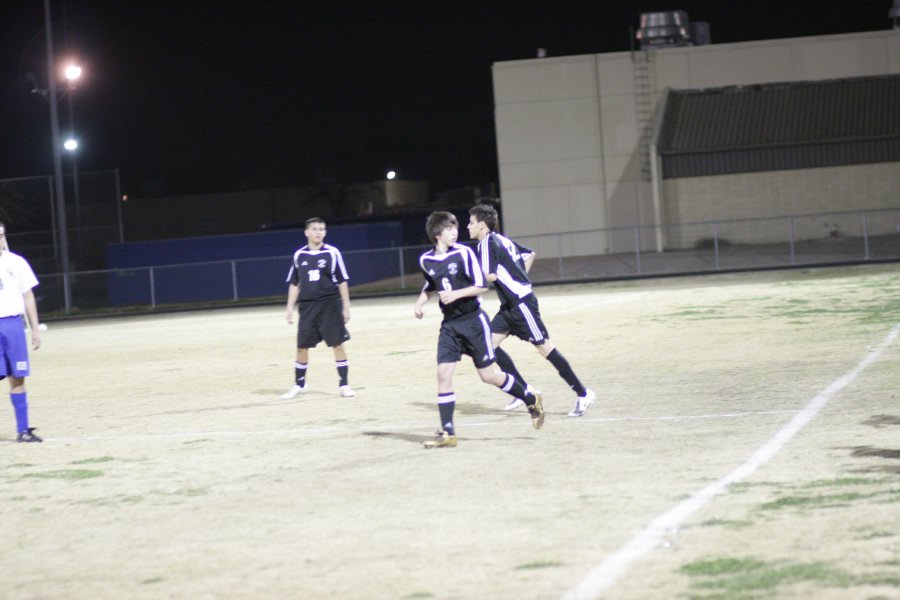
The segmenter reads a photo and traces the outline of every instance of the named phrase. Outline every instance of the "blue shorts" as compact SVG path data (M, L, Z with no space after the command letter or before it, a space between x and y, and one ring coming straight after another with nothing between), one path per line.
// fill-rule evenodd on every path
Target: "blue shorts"
M25 377L29 375L28 346L26 338L23 318L19 316L0 318L0 379L8 376Z

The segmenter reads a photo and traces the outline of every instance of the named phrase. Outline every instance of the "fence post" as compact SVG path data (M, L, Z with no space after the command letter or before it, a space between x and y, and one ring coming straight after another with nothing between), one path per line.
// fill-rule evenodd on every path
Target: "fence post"
M238 287L236 269L236 260L231 260L231 269L233 289L233 300L237 302L239 298L238 293Z
M400 273L400 283L401 289L405 289L405 268L403 252L404 247L398 247L398 254Z
M715 262L715 266L718 271L720 269L719 250L719 243L717 229L717 223L712 223L713 234L714 252Z
M154 267L150 267L149 270L150 285L151 299L151 308L156 308L155 289Z
M636 262L636 273L641 275L641 265L640 242L640 228L635 226L634 231L635 246Z
M561 234L556 234L557 239L558 255L559 276L560 278L564 277L564 266L562 250L562 238Z
M789 234L790 261L790 264L795 264L795 252L794 229L794 216L788 216Z
M863 233L865 254L864 258L868 260L871 258L870 253L869 242L867 232L867 213L862 211L862 217Z

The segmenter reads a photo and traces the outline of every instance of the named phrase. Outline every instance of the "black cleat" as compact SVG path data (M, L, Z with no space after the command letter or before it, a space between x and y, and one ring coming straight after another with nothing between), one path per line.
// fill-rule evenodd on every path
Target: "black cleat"
M26 431L20 432L18 434L17 442L24 443L43 442L43 439L37 435L33 433L36 428L28 428Z

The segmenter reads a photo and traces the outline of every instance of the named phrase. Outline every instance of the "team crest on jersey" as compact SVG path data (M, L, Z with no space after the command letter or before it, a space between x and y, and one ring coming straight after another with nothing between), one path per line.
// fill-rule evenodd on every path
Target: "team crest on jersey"
M326 260L324 259L319 259L317 262L317 267L321 269L326 267Z
M456 275L458 271L458 268L456 263L450 263L448 266L448 270L451 275Z

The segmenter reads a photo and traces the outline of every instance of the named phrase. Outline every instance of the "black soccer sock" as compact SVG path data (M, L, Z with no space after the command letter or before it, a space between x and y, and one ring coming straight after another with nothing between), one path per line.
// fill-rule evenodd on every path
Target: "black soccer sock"
M295 368L295 379L296 385L301 387L305 387L306 383L305 381L308 363L295 362L294 366Z
M498 347L494 349L497 364L503 372L513 376L516 380L521 382L523 386L527 388L527 383L522 375L518 371L511 357L502 348Z
M339 386L344 386L348 385L348 360L336 360L336 366L339 377Z
M500 389L513 397L522 399L528 407L535 404L536 400L533 394L527 390L522 383L509 373L506 373L506 378Z
M452 391L448 393L442 393L438 395L438 405L441 422L441 428L449 435L455 435L455 431L453 423L453 416L455 405L455 395Z
M556 369L572 390L580 397L586 395L586 390L578 378L575 374L566 358L559 352L557 347L546 357Z

